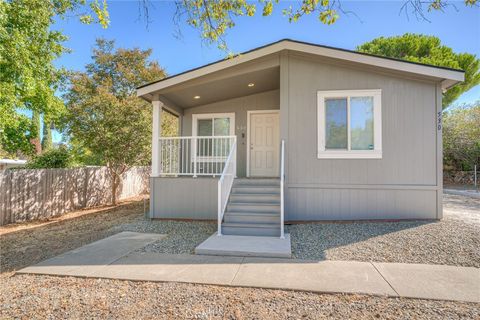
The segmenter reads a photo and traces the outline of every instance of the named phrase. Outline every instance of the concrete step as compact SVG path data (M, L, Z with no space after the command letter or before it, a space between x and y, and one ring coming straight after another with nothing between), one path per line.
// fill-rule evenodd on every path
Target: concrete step
M233 185L234 187L242 185L243 186L247 185L250 186L280 186L280 179L276 178L265 179L247 178L236 178Z
M277 223L272 224L272 223L265 224L255 223L240 223L224 222L222 225L222 233L226 235L232 235L255 236L280 236L280 225Z
M232 188L232 194L280 194L280 187L278 186L273 186L251 185L244 185L240 184Z
M233 223L250 223L271 224L280 223L280 213L269 213L247 212L227 212L224 216L224 221L228 223L232 222Z
M276 203L280 204L280 194L231 194L229 199L230 203Z
M263 237L247 236L225 235L219 236L215 233L200 245L195 248L195 253L198 254L210 255L252 257L266 257L287 258L291 258L291 245L290 236L287 232L284 239L280 239L279 237Z
M233 202L229 202L227 205L226 211L229 212L247 212L270 213L280 213L280 203L274 202L276 203L248 203L236 202L238 203Z

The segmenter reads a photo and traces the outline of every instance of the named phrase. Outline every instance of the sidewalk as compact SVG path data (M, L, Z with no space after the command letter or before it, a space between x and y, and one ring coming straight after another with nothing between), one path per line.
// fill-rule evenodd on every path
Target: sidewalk
M348 261L313 261L271 258L257 258L166 254L134 252L139 248L163 236L156 234L140 234L132 232L123 232L18 271L20 273L107 278L116 279L150 281L166 281L235 286L283 289L318 292L366 294L399 297L480 302L480 269L474 268L433 265L360 262Z

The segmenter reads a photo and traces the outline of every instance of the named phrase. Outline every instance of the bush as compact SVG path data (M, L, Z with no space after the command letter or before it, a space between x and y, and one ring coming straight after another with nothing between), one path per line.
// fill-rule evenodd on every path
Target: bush
M72 158L68 150L64 146L59 148L51 149L40 155L35 157L30 161L28 162L26 167L30 169L53 168L69 168L72 164Z
M480 165L480 100L471 104L452 107L445 111L443 117L443 151L445 168L449 168L458 171L472 171L475 164Z

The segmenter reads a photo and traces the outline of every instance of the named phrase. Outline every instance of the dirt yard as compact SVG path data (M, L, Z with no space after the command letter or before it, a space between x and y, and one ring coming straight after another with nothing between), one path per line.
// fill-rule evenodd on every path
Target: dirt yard
M192 248L215 230L215 223L206 223L147 221L143 216L143 199L137 198L114 207L75 212L50 221L0 227L0 253L1 257L0 294L0 319L19 318L104 318L109 319L134 318L257 319L321 319L326 318L345 319L349 318L368 319L374 318L417 319L480 319L480 308L479 304L379 297L357 295L321 294L276 290L250 289L174 283L158 283L27 275L14 275L13 271L105 237L123 230L168 233L169 237L144 249L163 252L178 253L190 252ZM428 233L428 237L450 237L454 246L446 246L447 253L438 252L439 256L455 254L454 250L464 259L476 263L479 256L479 243L480 201L457 196L445 196L445 219L425 226L439 224L447 234L439 234L434 230ZM338 238L330 237L326 243L327 249L322 251L325 258L351 257L357 246L370 249L376 257L382 256L370 247L376 243L385 250L396 251L394 243L417 235L417 229L425 228L424 224L387 232L382 231L364 237L358 243L349 238L347 244L336 244ZM296 256L319 254L317 249L294 249ZM420 237L416 241L420 243L426 239ZM401 258L410 251L404 249Z

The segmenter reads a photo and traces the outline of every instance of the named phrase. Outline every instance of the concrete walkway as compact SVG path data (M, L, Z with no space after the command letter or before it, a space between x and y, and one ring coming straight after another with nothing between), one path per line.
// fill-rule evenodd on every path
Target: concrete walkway
M446 188L442 191L446 194L448 194L459 195L473 198L480 199L480 192L479 192L475 190L468 190L454 189L450 189Z
M348 261L311 261L271 258L233 257L193 255L182 255L136 252L135 250L163 236L152 234L140 234L129 232L115 235L18 271L17 273L56 275L151 281L166 281L235 286L299 290L305 291L339 293L353 293L400 297L480 302L480 269L474 268L432 265L358 262Z

